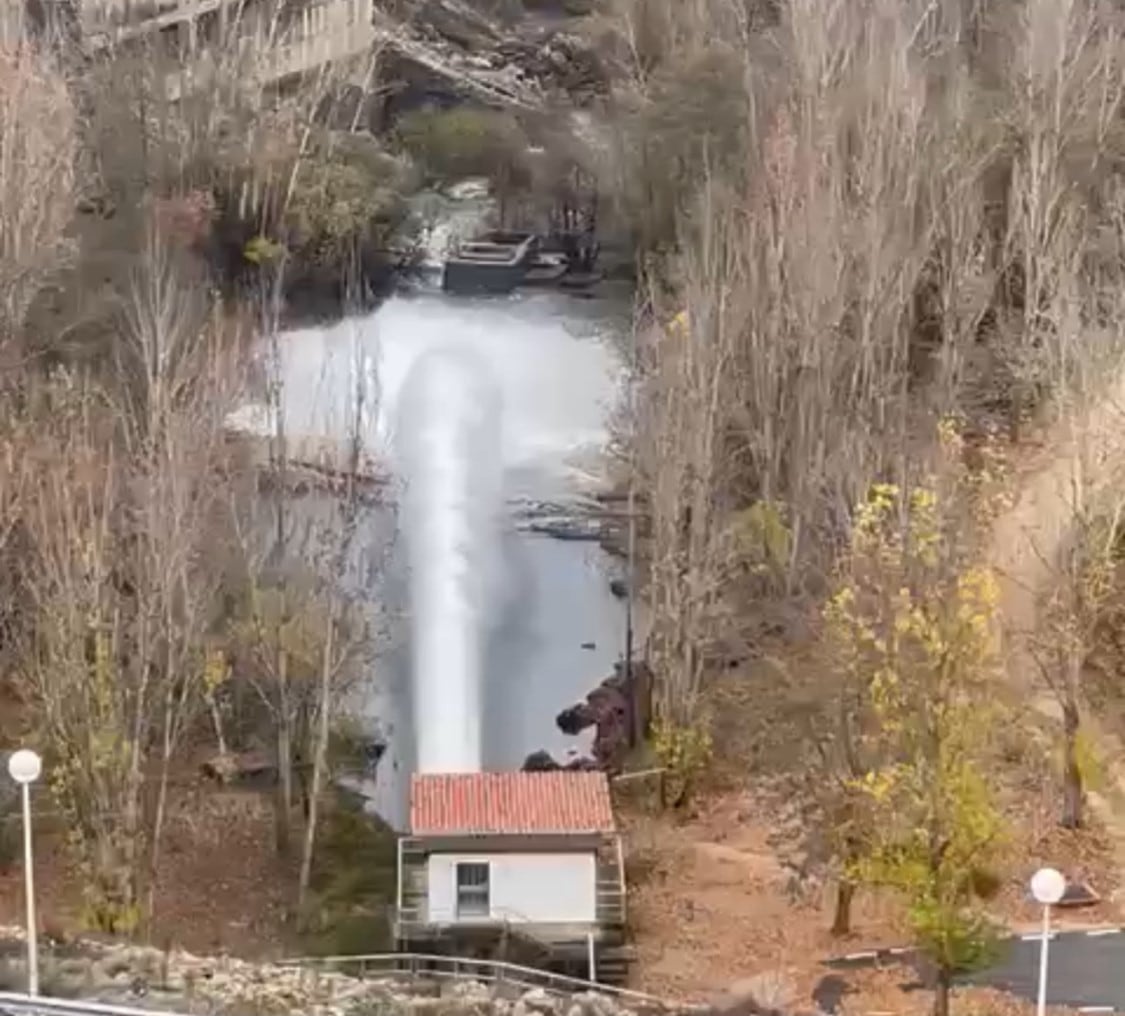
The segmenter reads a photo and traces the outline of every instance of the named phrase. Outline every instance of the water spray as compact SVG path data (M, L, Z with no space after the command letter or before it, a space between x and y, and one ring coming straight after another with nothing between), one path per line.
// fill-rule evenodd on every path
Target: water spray
M481 768L482 689L484 661L498 555L498 521L502 502L501 441L499 396L484 363L464 350L435 349L422 354L409 370L399 396L395 444L405 484L401 520L409 562L414 716L418 772L472 772Z

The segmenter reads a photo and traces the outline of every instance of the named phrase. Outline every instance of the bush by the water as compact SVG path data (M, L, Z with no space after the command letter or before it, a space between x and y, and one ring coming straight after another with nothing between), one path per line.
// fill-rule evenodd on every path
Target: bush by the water
M311 260L332 260L344 250L356 244L385 244L405 215L404 194L410 189L406 171L401 163L383 150L370 136L353 134L325 136L307 155L301 167L287 208L286 225Z
M403 116L396 133L403 148L434 182L448 182L469 177L487 177L494 180L511 179L522 167L528 141L520 126L512 116L494 111L460 107L448 110L426 109Z

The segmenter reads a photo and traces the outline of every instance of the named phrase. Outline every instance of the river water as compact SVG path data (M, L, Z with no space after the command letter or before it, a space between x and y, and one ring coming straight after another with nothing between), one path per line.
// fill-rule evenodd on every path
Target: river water
M584 745L558 731L553 718L610 673L624 646L624 607L608 590L618 567L596 543L559 539L526 530L527 505L545 502L566 506L595 491L602 482L608 419L618 401L624 374L623 348L631 311L628 291L609 288L591 300L556 291L525 291L509 297L455 298L424 288L394 296L369 315L343 321L332 327L295 330L282 341L286 426L291 437L339 438L348 428L350 398L359 378L374 408L364 425L373 456L397 475L384 508L367 517L363 538L367 587L380 619L371 673L350 708L365 729L386 738L388 749L363 789L385 820L400 828L405 819L407 777L417 763L411 660L418 632L411 632L412 595L410 559L398 534L402 517L401 441L403 383L421 356L448 349L469 354L485 369L497 393L500 424L493 461L479 449L481 470L498 464L504 506L488 569L494 593L481 613L483 656L480 686L481 765L486 769L517 769L530 752L544 748L561 758ZM451 722L431 709L416 718L418 724Z

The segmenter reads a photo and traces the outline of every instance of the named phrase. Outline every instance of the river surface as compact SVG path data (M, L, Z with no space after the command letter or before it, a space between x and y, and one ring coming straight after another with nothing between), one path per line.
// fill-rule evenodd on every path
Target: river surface
M282 345L286 423L290 435L337 438L348 431L350 395L361 383L373 408L364 423L366 442L376 460L397 474L396 439L402 383L419 356L442 348L469 352L486 368L499 394L500 432L497 441L505 505L491 573L497 596L490 598L483 638L481 761L484 769L518 769L528 754L543 747L560 759L587 744L561 734L553 720L560 710L580 699L610 672L624 645L624 607L608 589L619 568L596 543L555 538L526 531L527 506L545 502L568 505L595 491L602 482L608 419L619 401L630 308L629 291L608 286L593 300L559 292L527 291L506 298L454 298L426 289L392 297L371 314L324 328L299 329L285 335ZM415 764L412 703L409 564L397 535L399 498L391 485L385 506L366 517L361 543L366 562L363 581L379 617L375 662L350 708L364 728L387 739L388 750L363 788L384 818L399 828L405 822L408 776Z

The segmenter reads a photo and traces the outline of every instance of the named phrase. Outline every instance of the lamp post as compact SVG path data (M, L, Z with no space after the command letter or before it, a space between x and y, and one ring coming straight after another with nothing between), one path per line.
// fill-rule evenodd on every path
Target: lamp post
M1046 1008L1046 995L1050 930L1050 908L1062 900L1066 887L1065 877L1055 869L1044 868L1037 871L1031 878L1030 886L1032 897L1043 906L1042 930L1037 1005L1037 1016L1045 1016Z
M35 911L30 796L30 785L41 775L42 763L38 754L28 749L22 749L13 753L8 760L9 775L21 786L23 821L25 889L27 917L27 930L28 995L38 995L38 980L37 929Z

